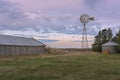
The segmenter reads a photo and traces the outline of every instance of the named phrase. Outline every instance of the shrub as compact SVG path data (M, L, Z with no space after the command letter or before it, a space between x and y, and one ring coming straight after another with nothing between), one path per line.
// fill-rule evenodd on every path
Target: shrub
M49 54L64 54L69 53L67 51L60 49L48 47L47 49L46 47L46 53Z

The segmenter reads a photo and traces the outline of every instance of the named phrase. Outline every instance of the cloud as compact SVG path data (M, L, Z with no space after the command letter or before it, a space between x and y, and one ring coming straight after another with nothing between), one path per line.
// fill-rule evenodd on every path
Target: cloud
M38 0L34 0L35 1L34 4L33 1L33 0L29 1L28 0L11 0L11 2L3 0L0 0L0 7L1 5L0 12L0 29L3 30L17 30L30 31L34 30L40 33L56 33L73 34L82 34L82 25L79 20L80 15L85 11L83 10L85 7L85 6L91 8L91 9L88 9L88 13L90 14L94 13L92 16L96 17L94 22L90 22L87 26L88 32L88 34L93 35L97 34L97 33L101 27L101 26L105 24L105 22L111 23L113 21L113 23L117 22L118 19L114 18L113 15L111 14L106 15L108 16L112 15L112 19L114 20L112 20L105 16L103 9L102 11L100 5L107 6L102 4L105 2L107 3L107 0L84 0L84 2L83 4L83 0L74 0L76 1L71 0L67 0L63 2L63 0L59 2L56 3L56 0L42 0L44 1ZM24 7L24 8L28 7L29 6L32 8L27 10L27 11L20 7ZM93 5L97 9L94 9L92 10ZM47 3L47 6L43 5L43 4ZM112 5L113 4L108 4L108 6ZM114 5L118 3L114 2ZM52 11L48 11L52 9L54 10ZM34 9L36 8L40 10L38 10ZM78 10L73 10L76 8ZM41 11L43 10L48 10L46 11ZM17 2L18 2L19 1L19 3L14 3ZM56 9L58 9L58 13L57 11ZM32 3L34 5L31 5ZM71 12L73 12L73 13L69 13ZM20 6L23 5L25 6ZM44 9L39 9L42 8ZM81 7L82 9L80 9ZM84 7L83 5L84 4ZM69 11L70 9L70 12ZM52 12L54 13L51 13ZM79 13L81 14L78 14ZM97 18L99 19L96 19Z
M13 25L18 22L23 20L24 18L25 20L25 16L22 10L17 7L17 4L11 3L7 1L1 0L0 1L0 26L3 27L8 27L10 29L11 27L11 30L14 26L14 28L17 27Z
M73 27L75 22L76 16L67 14L66 15L64 14L65 15L56 16L50 15L50 14L37 11L27 11L25 12L21 10L18 6L18 4L13 3L6 1L1 0L0 3L1 3L0 6L1 6L0 11L1 11L0 16L0 29L3 30L21 30L25 31L31 29L35 30L39 32L43 32L47 33L54 32L67 33L71 33L69 32L70 30L71 32L72 33L74 33L73 29L71 30L72 29L68 29ZM77 25L74 27L78 27ZM67 31L66 29L67 27Z
M88 6L89 7L94 9L95 6L103 0L84 0L84 4Z
M118 9L120 6L120 1L118 0L0 0L0 32L1 34L21 36L34 37L39 40L41 39L55 42L56 43L49 42L52 43L48 45L50 45L60 47L72 47L70 46L76 47L80 47L80 43L82 31L82 25L79 20L80 15L84 13L88 13L90 16L94 16L95 17L95 21L87 24L87 33L89 36L92 35L96 35L100 29L107 28L111 27L115 34L116 31L117 33L120 23L119 24L120 18L120 12ZM93 36L91 39L92 39L93 42Z
M82 5L82 1L80 0L73 0L75 1L71 0L60 0L62 1L54 0L9 0L7 1L15 2L19 2L20 3L22 8L24 9L22 10L33 10L33 9L37 11L44 10L51 10L55 9L53 10L57 9L55 10L60 9L58 10L63 9L71 9L75 8L73 9L78 8L78 4L81 5Z

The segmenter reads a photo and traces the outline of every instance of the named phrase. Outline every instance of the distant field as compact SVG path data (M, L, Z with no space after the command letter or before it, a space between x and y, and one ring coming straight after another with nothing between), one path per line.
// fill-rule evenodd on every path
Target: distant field
M120 80L120 55L112 55L94 54L78 54L76 55L46 55L31 57L20 57L10 58L0 59L0 80Z

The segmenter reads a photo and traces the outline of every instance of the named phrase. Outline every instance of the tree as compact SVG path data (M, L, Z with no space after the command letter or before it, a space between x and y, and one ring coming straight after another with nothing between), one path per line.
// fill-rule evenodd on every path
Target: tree
M111 40L113 35L112 32L113 31L109 28L107 29L103 29L101 33L101 41L102 39L101 43L103 44Z
M114 36L112 40L119 44L119 46L117 48L120 53L120 28L117 34L116 32L115 38Z
M94 44L92 45L92 49L95 51L100 52L101 50L101 45L102 47L101 42L101 31L99 31L98 35L95 36Z
M108 34L107 38L109 39L106 40L110 41L108 40L112 40L113 34L111 29L109 27L108 32L107 36Z
M98 35L95 36L94 44L92 46L93 51L100 52L102 51L102 44L103 44L111 40L113 35L112 32L113 31L109 28L110 29L103 29L103 30L98 32Z

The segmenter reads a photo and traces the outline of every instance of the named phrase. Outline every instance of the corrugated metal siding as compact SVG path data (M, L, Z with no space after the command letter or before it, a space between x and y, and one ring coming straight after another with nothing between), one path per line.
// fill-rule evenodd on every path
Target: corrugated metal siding
M13 36L4 35L0 35L0 45L14 45L27 46L46 46L44 44L32 38L19 37Z
M44 53L45 51L45 45L42 43L32 38L17 37L13 36L4 35L0 35L0 56L9 56L20 55L24 55L35 54Z
M110 41L102 45L105 46L116 46L120 45L115 42Z
M109 51L111 53L117 53L117 46L120 45L114 42L110 41L102 45L102 52L107 51Z
M109 51L111 53L117 53L117 48L116 47L118 46L102 46L102 52L107 51Z

